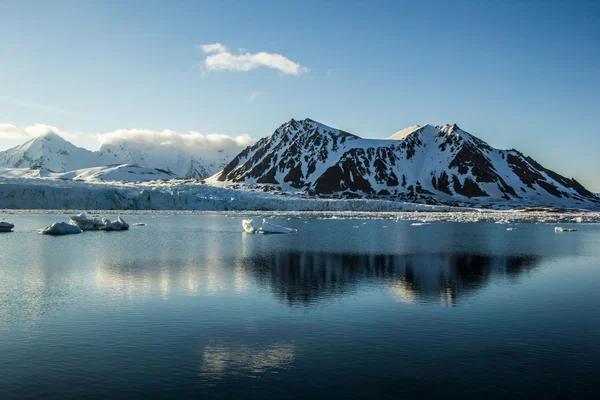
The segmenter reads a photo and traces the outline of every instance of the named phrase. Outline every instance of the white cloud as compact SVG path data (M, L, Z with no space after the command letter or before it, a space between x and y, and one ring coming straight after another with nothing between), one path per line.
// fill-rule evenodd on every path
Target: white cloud
M198 45L197 48L201 49L204 53L222 53L226 52L226 47L219 43L213 43L215 44Z
M283 55L273 53L261 52L256 53L242 52L235 54L230 53L224 46L219 43L196 46L208 55L202 65L205 71L222 71L226 70L230 71L243 72L250 71L262 67L270 68L278 70L284 74L291 75L299 75L309 72L310 69L292 61Z
M252 91L250 95L248 100L249 102L253 102L256 98L262 95L262 92L260 91Z
M10 124L5 123L1 123L0 126L0 139L15 139L25 137L24 132L15 126Z
M4 123L0 125L0 138L5 139L25 139L25 140L43 135L50 132L55 133L67 140L72 141L78 139L80 134L60 131L57 127L38 123L22 128L20 128L14 125Z
M205 134L193 131L186 133L181 133L171 130L156 131L144 129L119 129L111 132L99 134L85 134L65 132L54 126L38 123L22 128L6 123L0 123L0 148L9 145L17 145L36 137L52 132L77 145L82 145L89 148L99 144L117 144L126 143L138 148L144 148L166 146L186 154L193 154L201 156L210 156L219 151L223 151L236 154L248 146L254 144L255 140L248 135L231 136L223 134Z
M141 129L121 129L109 133L94 135L102 144L115 144L126 143L141 146L153 147L154 146L168 146L181 150L186 153L204 153L222 150L227 151L240 151L250 145L254 144L255 140L248 135L230 136L222 134L204 134L192 131L189 133L180 133L170 130L156 131Z

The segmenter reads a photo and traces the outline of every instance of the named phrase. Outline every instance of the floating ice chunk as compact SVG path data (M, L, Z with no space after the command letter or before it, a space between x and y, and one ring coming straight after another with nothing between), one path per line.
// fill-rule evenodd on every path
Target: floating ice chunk
M247 233L251 233L251 234L256 232L256 230L253 224L253 220L251 219L247 220L242 220L242 226L245 232Z
M263 223L261 228L259 230L260 233L293 233L297 232L297 229L285 227L270 223L264 219L263 219L262 223Z
M414 222L416 223L412 223L411 226L426 226L431 224L427 222Z
M265 234L276 233L294 233L298 231L293 228L289 228L277 225L269 222L264 219L262 221L262 226L257 229L254 227L253 220L249 219L250 220L242 220L242 227L246 233L261 233Z
M146 226L146 224L142 222L136 222L138 223L134 223L133 226Z
M105 231L115 231L128 230L129 228L129 224L128 224L119 216L116 221L112 222L109 219L105 218L102 219L103 226L102 226L98 229Z
M0 223L0 232L9 232L14 228L14 224L2 221Z
M568 228L558 227L559 226L555 227L555 232L573 232L578 230L573 228Z
M103 225L102 221L97 218L88 218L85 213L81 213L81 214L70 217L69 224L80 227L79 228L83 231L95 230L99 230Z
M511 227L510 227L505 229L508 231L512 231L515 229Z
M57 222L43 229L39 229L39 233L43 234L52 235L78 234L82 232L81 227L64 222Z
M117 218L117 222L121 225L121 229L124 230L128 230L130 226L130 225L123 220L119 215Z

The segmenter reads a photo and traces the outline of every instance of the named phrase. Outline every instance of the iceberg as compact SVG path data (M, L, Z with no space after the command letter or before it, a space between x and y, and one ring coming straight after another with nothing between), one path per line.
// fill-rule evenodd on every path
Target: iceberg
M262 221L262 226L257 229L254 227L253 220L249 219L250 220L242 220L242 227L246 233L254 233L273 234L277 234L296 233L297 229L280 226L269 222L264 219Z
M0 232L9 232L14 228L14 224L2 221L0 223Z
M37 231L42 234L55 235L78 234L82 232L81 227L64 222L57 222L43 229Z
M555 232L573 232L578 230L573 228L568 228L558 227L559 226L555 227Z
M270 222L266 221L264 218L262 222L263 224L259 231L261 233L296 233L297 229L285 227L270 223Z
M129 224L128 224L119 216L116 221L112 222L109 219L105 218L102 219L102 223L103 225L98 229L105 231L115 231L128 230L129 228Z
M102 221L97 218L88 218L85 213L81 213L81 214L70 217L69 224L80 227L79 228L83 231L95 230L99 230L103 225Z
M250 233L252 234L256 232L256 230L253 224L253 220L251 219L247 220L242 220L242 226L244 230L246 233Z

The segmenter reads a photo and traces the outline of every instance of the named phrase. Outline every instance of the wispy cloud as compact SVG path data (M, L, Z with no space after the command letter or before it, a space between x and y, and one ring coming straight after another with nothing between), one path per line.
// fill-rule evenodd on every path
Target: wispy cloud
M25 136L23 131L11 124L3 123L1 124L0 125L0 139L17 139L22 138Z
M249 102L253 102L256 98L262 95L262 92L260 91L252 91L250 95L248 100Z
M202 65L205 71L226 71L247 72L258 68L263 67L279 70L282 74L298 76L311 70L309 68L292 61L283 55L265 52L252 53L246 52L241 52L238 54L233 54L226 49L226 47L219 43L201 45L195 46L205 53L208 54Z
M222 53L226 52L226 47L219 43L213 43L215 44L198 45L197 47L203 51L205 53Z
M80 137L80 133L73 133L62 131L54 126L38 123L22 128L20 128L12 124L2 123L0 126L0 139L25 139L25 140L52 132L57 134L67 140L71 141L76 140Z
M0 102L8 105L21 107L51 113L66 114L64 115L74 114L73 111L62 108L39 103L35 102L12 97L6 96L0 96Z

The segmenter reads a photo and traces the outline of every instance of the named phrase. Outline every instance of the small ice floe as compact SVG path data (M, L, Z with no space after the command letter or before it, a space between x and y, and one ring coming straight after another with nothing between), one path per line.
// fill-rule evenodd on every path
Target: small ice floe
M79 228L83 231L95 230L99 230L103 226L103 222L98 218L88 218L85 213L78 214L80 215L71 216L69 220L69 224L80 227Z
M9 232L14 228L14 224L2 221L0 221L0 232Z
M256 232L256 230L253 224L253 220L251 219L247 220L242 220L242 226L244 230L246 233L250 233L252 234Z
M558 227L559 226L555 227L555 232L573 232L578 230L573 228L568 228Z
M293 233L297 232L297 229L285 227L270 223L263 219L263 224L261 228L259 230L260 233Z
M57 222L43 229L38 230L39 234L55 235L78 234L82 232L81 227L64 222Z
M146 224L142 222L136 222L138 223L134 223L133 226L146 226Z
M102 226L98 229L105 231L115 231L128 230L129 228L129 224L128 224L119 216L116 221L111 222L109 219L105 218L102 219L103 226Z
M294 233L298 231L293 228L284 227L269 222L264 219L262 221L262 225L260 228L256 229L253 224L253 220L243 220L242 223L243 228L246 233L250 233L277 234Z
M431 224L427 222L414 222L416 223L412 223L411 226L426 226Z
M506 228L506 231L512 231L515 229L511 227L508 228Z

